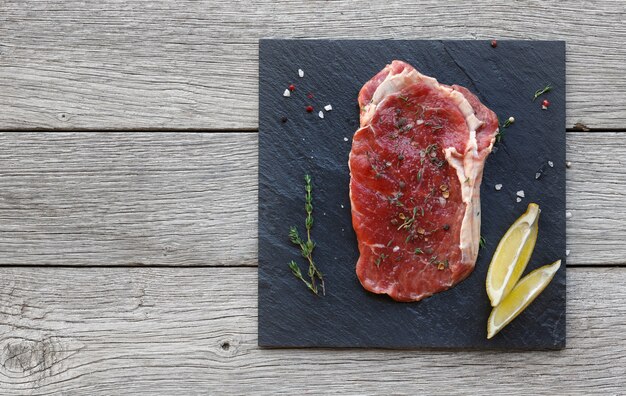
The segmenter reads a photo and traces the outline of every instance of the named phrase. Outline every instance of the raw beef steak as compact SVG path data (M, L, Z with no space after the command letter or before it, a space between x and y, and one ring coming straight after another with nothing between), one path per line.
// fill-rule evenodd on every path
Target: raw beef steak
M349 159L352 220L357 237L360 255L356 268L357 275L364 288L374 293L387 294L397 301L417 301L453 286L469 275L474 267L478 252L480 235L480 186L485 159L491 151L498 129L498 118L464 87L439 84L436 79L421 74L411 66L401 61L393 61L362 87L358 98L361 109L360 127L355 133Z

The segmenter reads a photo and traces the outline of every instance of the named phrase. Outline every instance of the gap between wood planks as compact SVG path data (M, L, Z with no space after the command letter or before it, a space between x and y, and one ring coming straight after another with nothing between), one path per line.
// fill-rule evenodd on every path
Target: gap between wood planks
M87 133L99 132L112 133L122 133L126 132L131 133L135 132L150 133L213 133L217 134L226 133L257 133L260 131L256 128L237 128L231 129L227 128L213 129L209 128L203 129L167 129L143 128L116 130L90 129L18 129L14 128L8 129L0 129L0 133L35 133L39 132L44 133L78 133L82 132ZM571 133L597 133L626 132L626 128L590 128L585 126L585 130L578 128L566 128L566 132Z
M191 128L187 129L147 128L128 128L119 130L115 129L90 128L54 129L32 128L22 129L16 128L4 129L0 128L0 133L77 133L146 133L211 133L215 134L228 133L258 133L258 128L225 128L213 129L209 128L197 129ZM606 129L605 129L602 131L611 131Z
M85 268L144 268L149 269L172 268L183 268L187 269L206 268L257 268L259 264L255 265L244 264L242 265L229 264L219 265L194 265L156 264L144 265L131 263L127 265L120 264L108 265L82 265L70 264L66 265L56 264L45 265L35 264L19 264L15 265L7 264L0 264L0 268L78 268L76 269ZM626 268L626 262L624 263L602 264L586 264L566 265L567 268Z

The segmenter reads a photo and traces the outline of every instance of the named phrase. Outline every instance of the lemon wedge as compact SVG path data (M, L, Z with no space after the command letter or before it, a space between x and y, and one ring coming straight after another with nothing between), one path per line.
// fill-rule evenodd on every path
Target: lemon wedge
M551 264L541 267L533 271L523 278L503 300L500 304L493 309L489 317L487 324L487 338L490 339L515 318L543 291L550 282L560 267L561 259Z
M487 275L486 282L486 290L493 307L495 307L509 294L521 276L526 267L534 249L538 232L538 223L540 210L538 205L534 203L530 203L526 212L515 221L507 231L500 241L490 264Z

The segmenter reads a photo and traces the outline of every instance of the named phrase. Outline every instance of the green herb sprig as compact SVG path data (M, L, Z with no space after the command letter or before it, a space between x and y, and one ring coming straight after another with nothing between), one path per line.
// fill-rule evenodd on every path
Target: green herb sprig
M296 227L291 225L289 232L289 238L292 243L300 247L302 257L306 258L309 264L307 275L309 279L305 279L298 264L294 260L290 261L288 265L294 276L302 281L310 291L319 296L320 288L323 295L325 295L325 285L323 276L315 264L312 255L316 245L311 238L311 231L314 222L312 215L313 211L312 184L312 180L310 175L306 174L304 177L305 183L305 207L306 217L305 221L306 237L306 241L301 238Z
M535 101L537 98L545 93L549 92L552 90L552 86L548 84L543 88L536 91L535 92L533 97L533 101Z
M505 130L512 125L515 121L514 117L510 116L502 125L499 125L499 130L496 136L496 141L499 143L501 141L504 136Z
M407 229L407 230L411 228L412 224L415 222L418 208L414 206L412 214L412 217L408 217L403 214L402 215L401 219L405 220L404 221L397 229L397 230L401 230L403 228ZM424 215L423 208L421 208L422 212L422 216Z

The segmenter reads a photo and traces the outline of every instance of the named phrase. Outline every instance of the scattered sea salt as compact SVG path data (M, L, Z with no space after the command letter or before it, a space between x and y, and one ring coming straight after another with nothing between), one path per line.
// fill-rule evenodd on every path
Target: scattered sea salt
M344 208L344 205L343 204L339 205L342 207L340 208Z
M393 252L396 252L400 250L400 247L398 246L396 246L393 248Z
M503 185L501 184L497 184L493 187L495 187L495 190L500 191Z
M421 125L425 122L424 121L423 119L419 119L414 123L417 125Z
M566 256L569 256L570 252L570 251L568 248L565 253L566 253Z
M333 110L332 109L332 105L330 104L326 105L324 108L324 110L329 111Z
M571 167L571 162L569 161L566 162L566 167L569 168Z
M520 190L518 191L517 191L516 195L519 197L524 198L525 196L524 190Z
M342 139L346 142L347 142L350 140L346 137L345 137Z
M542 173L540 172L536 172L535 177L536 181L537 180L541 177Z
M298 69L298 73L299 77L302 77L300 78L304 77L304 71L302 69Z
M566 218L570 218L572 217L572 213L570 212L566 212Z
M324 115L323 111L319 111L319 112L318 114L319 118L323 119L324 117Z
M387 161L386 163L386 167L387 165L388 167L392 165L393 164L389 161Z
M516 203L517 201L518 203L522 201L523 200L519 197L517 197L516 199Z
M554 167L554 163L552 161L548 161L548 165L551 167Z
M289 89L285 89L284 93L283 94L284 97L290 97L291 95L291 91L290 93Z

